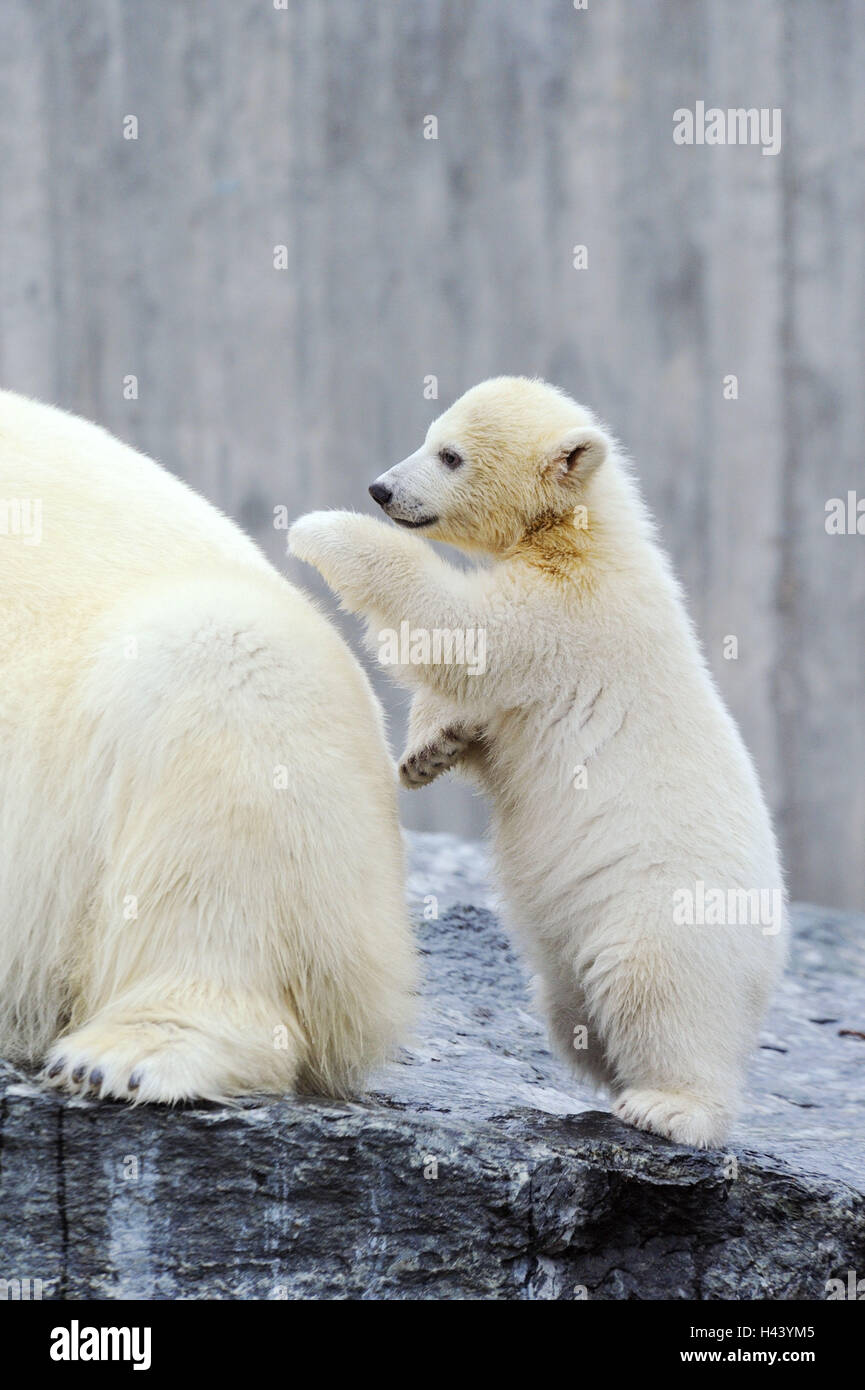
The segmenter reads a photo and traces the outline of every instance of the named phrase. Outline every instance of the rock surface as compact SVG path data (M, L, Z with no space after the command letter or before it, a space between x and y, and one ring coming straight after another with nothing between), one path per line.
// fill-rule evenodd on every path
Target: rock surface
M415 835L412 839L411 889L424 961L424 1011L414 1045L376 1081L364 1101L350 1104L279 1098L227 1108L148 1109L59 1098L0 1063L0 1281L40 1280L43 1298L396 1298L491 1299L826 1298L826 1280L865 1266L865 917L799 906L791 964L755 1058L744 1118L726 1153L699 1153L638 1133L600 1110L603 1102L577 1087L546 1049L543 1029L532 1015L520 963L495 918L482 849L447 836Z

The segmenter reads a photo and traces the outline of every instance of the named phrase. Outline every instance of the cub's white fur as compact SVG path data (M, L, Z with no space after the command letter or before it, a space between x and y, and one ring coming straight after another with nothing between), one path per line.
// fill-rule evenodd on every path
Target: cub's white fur
M7 393L0 397L0 1055L46 1061L50 1081L67 1089L154 1102L296 1087L340 1093L352 1090L398 1039L410 1013L415 964L405 907L395 779L376 702L363 672L334 629L231 522L160 467L83 420Z
M463 573L444 561L418 536L351 513L314 513L297 521L289 537L295 554L317 566L348 608L365 614L374 646L382 629L486 631L486 669L478 674L456 664L406 664L395 675L417 693L402 774L407 785L420 785L456 763L491 797L496 858L512 923L535 970L553 1038L568 1060L611 1091L616 1113L634 1124L695 1146L720 1143L735 1112L743 1072L783 956L783 889L774 835L752 763L709 675L667 560L654 539L650 518L618 449L587 410L545 383L504 377L473 388L432 425L422 449L378 479L371 490L393 519L439 540L493 556L493 565ZM736 922L689 926L680 908L716 891L732 892ZM775 918L748 919L760 891L778 906Z

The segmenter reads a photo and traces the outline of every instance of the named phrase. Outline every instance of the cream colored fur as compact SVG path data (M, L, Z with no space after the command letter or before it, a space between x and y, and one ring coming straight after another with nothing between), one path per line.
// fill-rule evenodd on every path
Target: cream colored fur
M0 558L0 1055L46 1063L53 1085L134 1100L167 1101L297 1087L340 1094L354 1089L401 1035L410 1014L415 963L405 908L395 783L378 707L363 672L334 629L231 522L157 465L86 422L8 393L0 393L0 500L6 503ZM41 538L25 534L21 518L41 512Z
M720 1144L736 1111L744 1070L783 957L783 881L770 820L750 758L706 668L679 590L624 459L590 413L550 385L504 377L473 388L433 424L421 450L376 480L387 514L426 535L492 557L492 564L464 573L441 559L419 535L352 513L313 513L296 522L289 539L295 553L316 566L350 609L365 614L373 647L382 629L484 629L488 661L482 674L454 664L404 664L392 673L416 693L402 775L407 785L421 785L454 764L475 780L491 799L495 852L509 915L538 979L541 1003L562 1056L612 1093L615 1112L636 1125L693 1145ZM722 925L683 925L677 902L710 890L775 893L777 917Z

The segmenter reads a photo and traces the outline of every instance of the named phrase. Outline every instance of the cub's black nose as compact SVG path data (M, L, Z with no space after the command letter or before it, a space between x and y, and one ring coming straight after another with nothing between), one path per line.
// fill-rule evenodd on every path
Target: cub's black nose
M374 501L380 505L385 506L390 502L392 495L392 491L386 486L379 482L374 482L369 488L369 492Z

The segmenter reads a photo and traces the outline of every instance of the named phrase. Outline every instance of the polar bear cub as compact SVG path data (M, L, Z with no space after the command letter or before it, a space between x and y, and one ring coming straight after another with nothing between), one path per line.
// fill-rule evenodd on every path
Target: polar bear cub
M398 527L348 513L314 513L297 521L289 537L295 554L317 566L348 608L365 614L374 648L394 631L406 636L399 650L387 640L393 675L416 692L402 776L408 786L426 785L449 766L459 765L491 798L495 856L509 916L533 968L553 1038L565 1058L612 1094L615 1114L640 1127L698 1147L721 1143L735 1113L743 1075L783 954L785 908L780 865L771 823L751 760L707 670L675 580L621 452L590 413L558 390L540 381L501 377L473 388L432 424L420 450L376 479L369 491ZM439 557L419 534L492 558L491 564L464 573ZM458 659L468 649L483 662Z
M47 1078L62 1089L140 1101L167 1101L294 1088L345 1094L385 1057L409 1018L416 967L405 905L395 774L386 748L380 711L363 672L335 630L231 522L160 467L85 421L6 392L0 395L0 1056L46 1062Z

